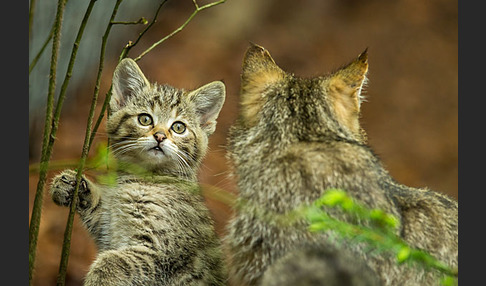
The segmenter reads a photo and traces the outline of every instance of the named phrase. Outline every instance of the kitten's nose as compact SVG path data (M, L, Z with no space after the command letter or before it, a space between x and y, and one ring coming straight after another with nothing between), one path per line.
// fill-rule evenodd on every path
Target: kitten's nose
M160 132L156 132L154 135L155 140L160 143L161 142L167 138L165 134L166 133Z

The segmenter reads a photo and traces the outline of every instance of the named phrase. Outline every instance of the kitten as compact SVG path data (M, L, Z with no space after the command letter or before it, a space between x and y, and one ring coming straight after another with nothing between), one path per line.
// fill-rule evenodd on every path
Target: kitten
M116 186L99 185L83 177L80 185L77 211L84 224L96 242L99 252L85 279L85 285L224 285L227 279L219 241L215 233L209 211L205 205L197 183L197 172L208 146L208 136L215 132L216 120L225 100L225 85L219 81L210 83L193 91L180 90L168 85L150 84L134 60L124 59L117 65L113 78L113 93L110 103L110 115L107 121L107 130L112 151L121 166L136 166L146 173L119 171ZM66 170L54 178L50 192L55 203L67 207L72 201L76 173L72 170Z
M241 109L239 118L230 130L228 145L228 156L234 166L234 175L238 182L240 207L235 209L235 215L229 223L227 236L224 240L230 256L230 275L233 285L289 285L282 281L300 281L300 285L320 285L328 282L332 285L341 285L330 281L342 274L350 284L357 285L437 285L440 274L436 271L426 271L412 267L397 265L396 258L391 255L373 255L361 244L334 243L327 233L311 234L308 230L308 222L302 220L286 226L268 218L275 214L285 215L300 206L311 203L320 197L330 188L344 189L355 201L368 207L381 209L397 217L401 227L395 232L413 247L425 250L448 266L458 267L458 207L457 202L441 194L425 189L416 189L399 184L391 177L366 143L366 136L358 121L363 87L368 69L367 52L362 53L355 61L327 76L308 78L299 78L280 69L264 48L254 45L248 49L243 62L241 82ZM335 259L335 265L344 265L341 270L336 267L336 276L332 279L316 271L307 271L305 267L324 267L330 258L342 255L342 259ZM338 219L347 220L346 215L334 209L328 208L329 215ZM367 281L357 284L349 282L361 273L366 273ZM307 276L313 274L318 278L321 274L320 283L313 284ZM320 251L308 251L309 247Z

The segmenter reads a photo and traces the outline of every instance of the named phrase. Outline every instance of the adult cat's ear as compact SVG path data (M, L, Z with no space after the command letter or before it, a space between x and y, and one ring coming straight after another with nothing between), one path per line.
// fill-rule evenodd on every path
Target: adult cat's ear
M368 70L368 60L367 49L354 60L354 61L330 75L327 79L323 81L323 88L326 89L337 120L355 134L359 135L362 131L359 124L360 105L363 99L362 90L367 81L366 75Z
M265 101L265 91L271 86L275 86L285 78L285 73L275 62L268 51L264 48L253 43L248 49L244 57L243 61L241 79L241 113L247 124L252 125L257 121L258 115Z
M135 61L129 58L125 58L119 63L114 72L112 83L112 96L110 102L110 108L112 112L117 110L125 105L129 97L135 95L139 93L146 88L150 87L150 84Z
M215 130L216 126L216 120L223 105L225 100L225 86L223 82L219 81L214 81L199 88L189 93L189 98L195 103L196 111L199 116L200 120L200 124L202 128L208 135L212 134Z

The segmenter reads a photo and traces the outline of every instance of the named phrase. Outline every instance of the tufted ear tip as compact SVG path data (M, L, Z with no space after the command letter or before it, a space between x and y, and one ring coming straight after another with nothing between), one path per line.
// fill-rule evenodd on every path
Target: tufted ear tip
M368 64L368 54L367 49L363 52L353 61L337 71L333 74L333 78L341 81L346 86L353 88L359 87L361 88L366 81L366 77L368 70L369 65Z
M264 72L270 72L276 70L280 70L280 68L278 67L268 51L263 47L253 43L251 45L247 50L244 57L243 62L243 77L247 74L253 73Z
M358 56L358 60L362 62L363 63L367 64L368 62L368 47L366 47L366 49Z

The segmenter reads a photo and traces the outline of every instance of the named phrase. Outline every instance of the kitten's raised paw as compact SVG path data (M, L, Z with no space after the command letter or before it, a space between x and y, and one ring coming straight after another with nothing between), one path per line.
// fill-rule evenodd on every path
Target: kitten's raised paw
M76 184L76 171L72 170L65 170L60 174L54 177L50 190L51 196L53 201L58 205L63 206L67 206L71 203ZM87 185L86 180L82 177L80 184L78 192L80 195L87 192Z

